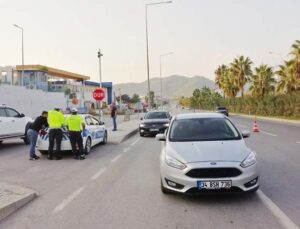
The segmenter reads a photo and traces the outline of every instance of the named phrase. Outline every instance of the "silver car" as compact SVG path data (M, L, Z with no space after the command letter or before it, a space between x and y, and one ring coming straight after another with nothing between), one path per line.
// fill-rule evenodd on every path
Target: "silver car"
M234 192L255 192L259 187L259 175L257 170L256 153L249 149L246 145L244 139L250 136L250 131L245 131L241 133L227 117L221 114L211 113L195 113L191 114L181 114L173 117L169 128L165 134L160 134L156 135L156 139L164 142L160 158L161 188L163 193L176 192L190 194Z

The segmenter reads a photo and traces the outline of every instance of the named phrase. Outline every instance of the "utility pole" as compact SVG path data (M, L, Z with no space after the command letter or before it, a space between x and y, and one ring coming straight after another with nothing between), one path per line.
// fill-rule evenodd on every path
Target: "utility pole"
M98 52L99 66L99 71L100 85L101 90L102 88L102 81L101 66L101 58L103 55L101 52L100 48ZM100 101L99 112L99 121L102 122L102 101Z
M163 2L158 2L145 4L145 20L146 38L146 51L147 69L147 79L148 101L148 106L149 110L151 108L150 95L150 74L149 57L149 47L148 30L148 7L150 6L162 4L168 4L173 2L171 1L161 1Z
M13 25L13 26L21 30L22 42L22 72L20 85L23 86L24 86L24 34L23 36L24 31L23 27L20 26L16 24Z
M122 98L121 89L121 88L118 89L119 93L120 103L119 101L120 110L122 110L122 100L121 96Z

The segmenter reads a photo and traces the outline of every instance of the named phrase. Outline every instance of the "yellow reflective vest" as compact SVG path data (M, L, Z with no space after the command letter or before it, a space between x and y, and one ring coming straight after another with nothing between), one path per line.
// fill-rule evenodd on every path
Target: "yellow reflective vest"
M82 126L83 120L81 116L77 115L69 115L71 116L67 117L66 122L67 128L68 126L69 131L80 131L82 130Z
M54 110L49 110L48 113L48 120L49 128L61 128L64 124L64 117L62 113L58 111Z

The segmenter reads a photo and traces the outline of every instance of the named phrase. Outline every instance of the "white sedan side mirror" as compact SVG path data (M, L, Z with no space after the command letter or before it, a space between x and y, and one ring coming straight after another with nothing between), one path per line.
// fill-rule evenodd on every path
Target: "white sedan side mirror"
M251 134L250 131L242 131L242 137L245 138L249 138Z
M166 137L165 134L157 134L155 138L156 140L161 141L166 141Z

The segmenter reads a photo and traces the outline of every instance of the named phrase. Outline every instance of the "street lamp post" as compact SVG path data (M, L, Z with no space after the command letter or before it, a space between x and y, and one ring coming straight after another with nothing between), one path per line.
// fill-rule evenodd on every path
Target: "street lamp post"
M162 89L163 91L162 82L162 57L169 56L167 55L172 55L173 53L174 52L169 52L171 53L168 53L160 55L160 91L161 103L161 107L163 111L163 96Z
M148 107L151 108L150 95L150 78L149 61L149 52L148 35L148 6L156 5L161 4L165 4L172 3L172 1L165 1L161 2L151 3L145 5L145 12L146 30L146 47L147 65L147 73L148 95Z
M99 66L99 72L100 84L100 88L102 88L102 80L101 65L101 58L103 55L101 52L100 48L98 52ZM100 101L99 114L99 119L101 123L102 121L102 101Z
M24 82L24 44L23 29L24 31L23 27L20 26L16 24L12 25L21 30L22 38L22 67L21 82L21 86L25 85L24 84L23 80Z

